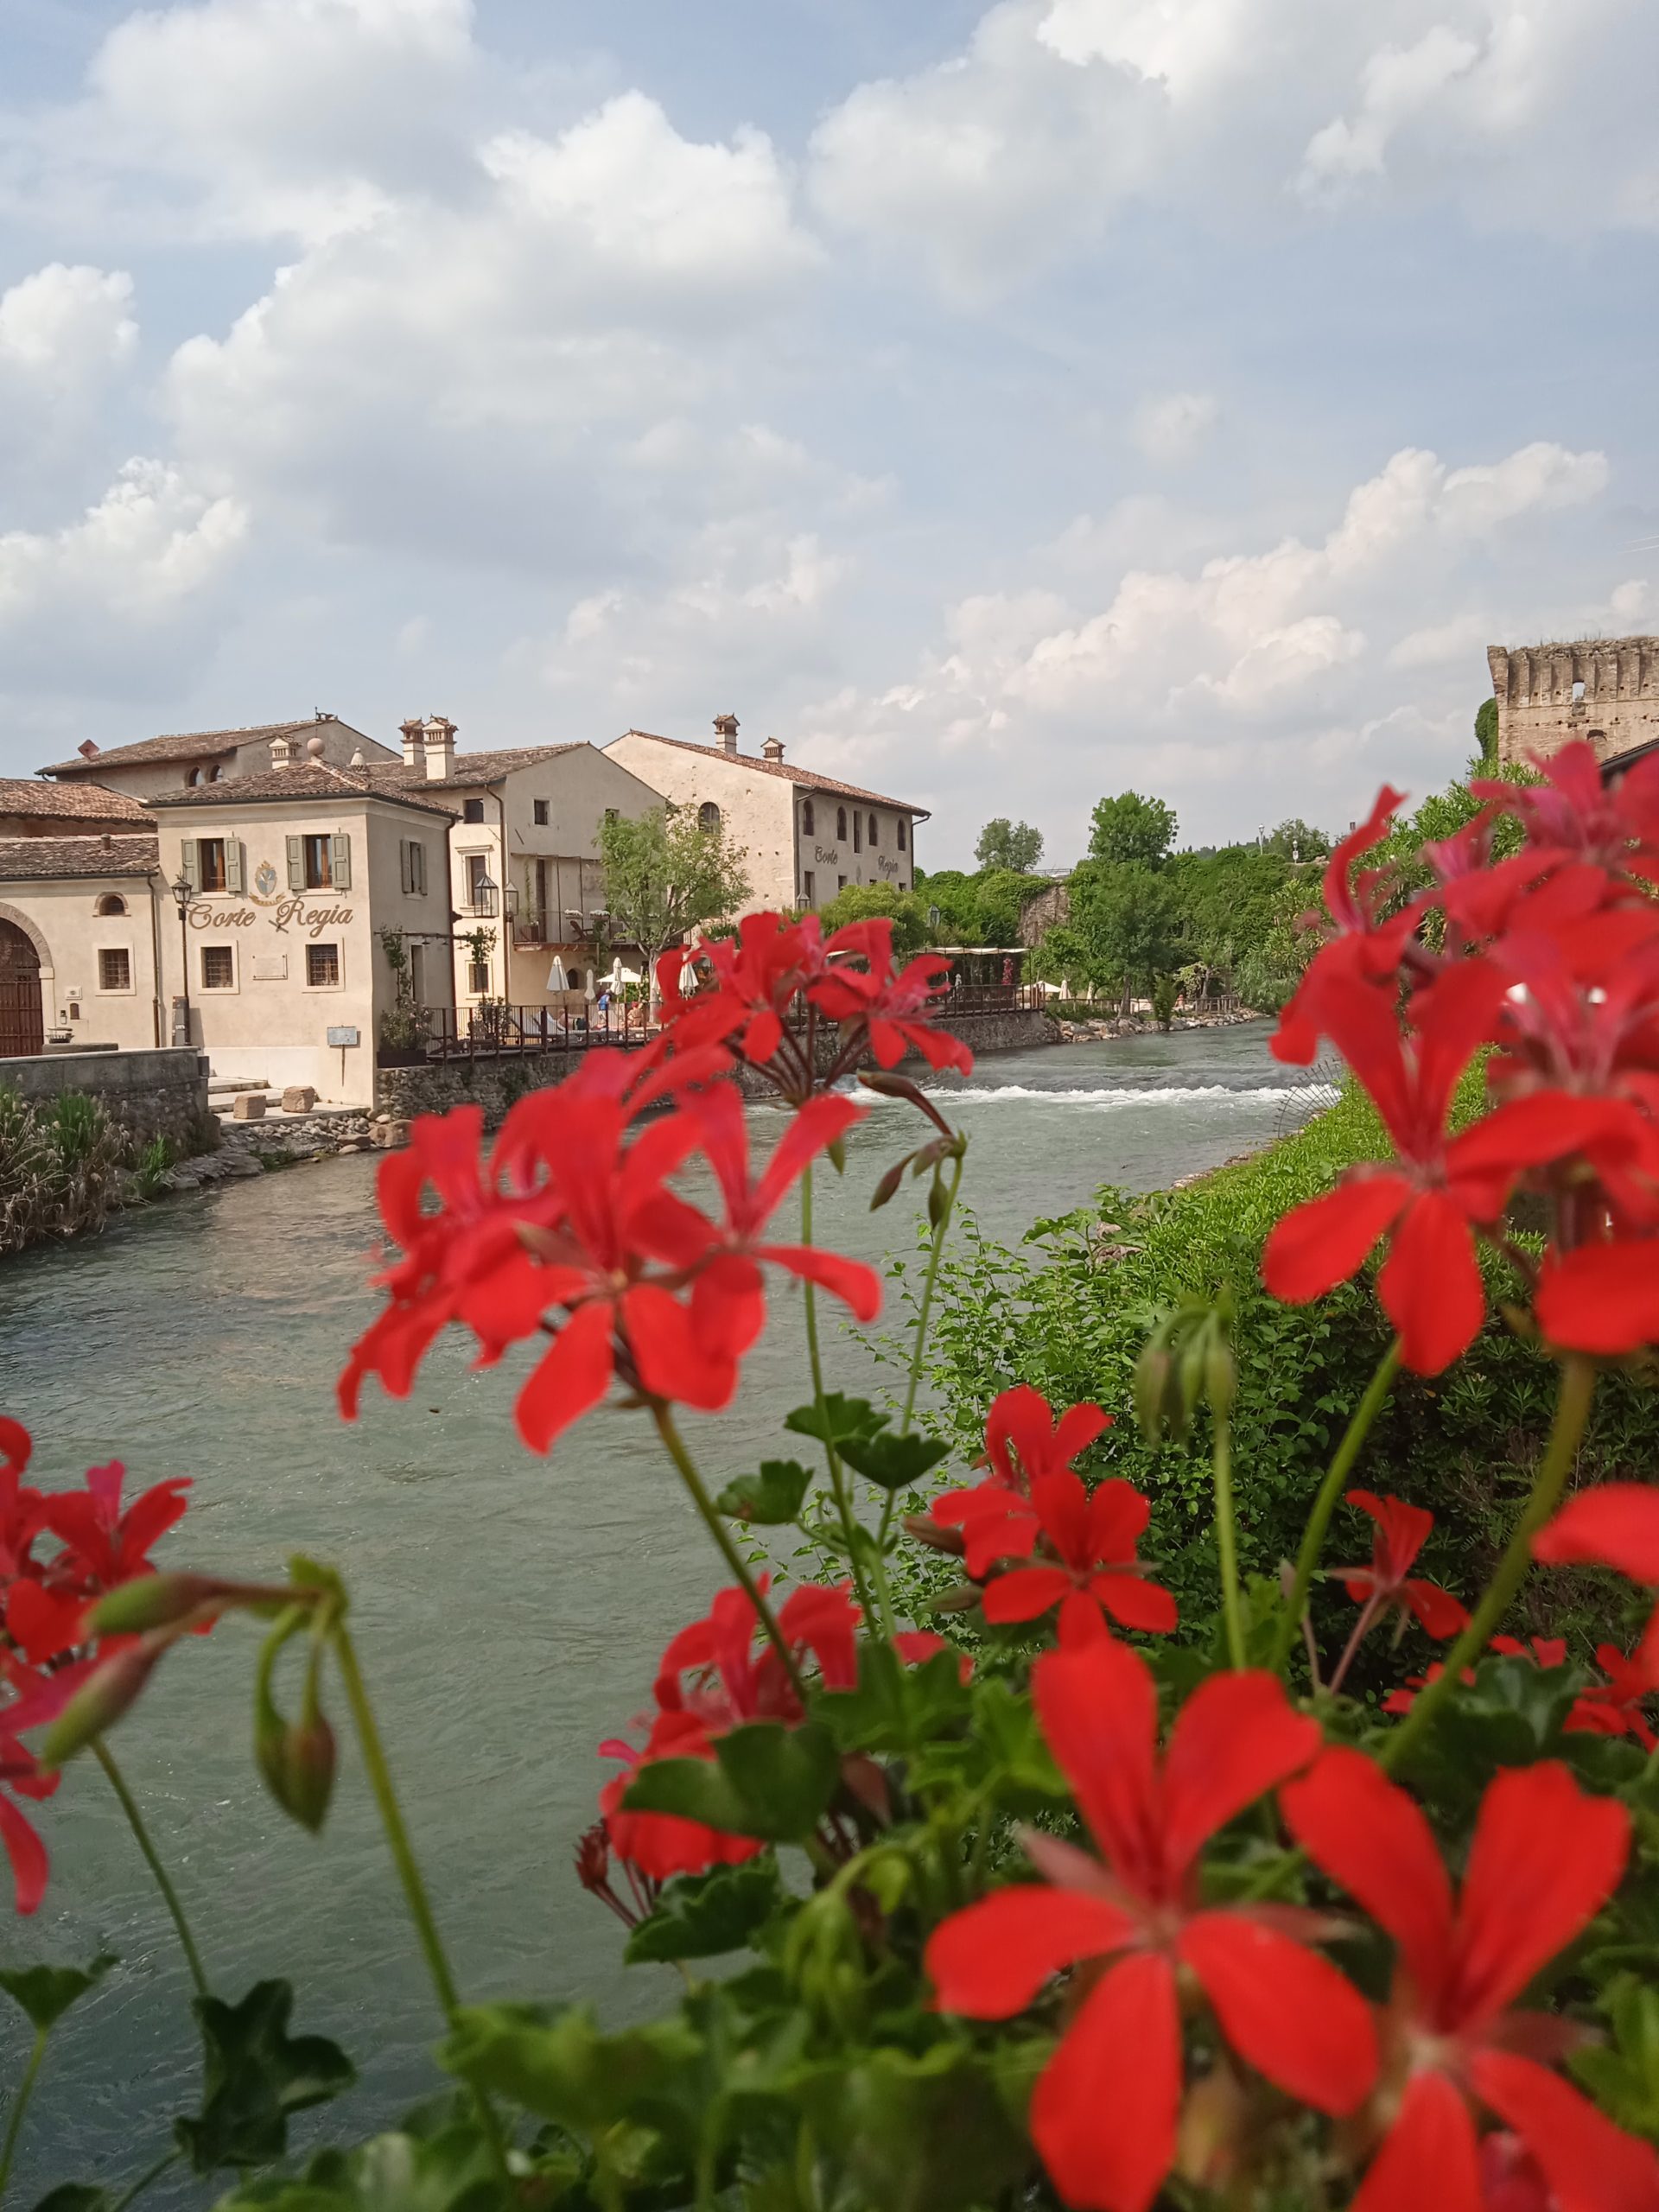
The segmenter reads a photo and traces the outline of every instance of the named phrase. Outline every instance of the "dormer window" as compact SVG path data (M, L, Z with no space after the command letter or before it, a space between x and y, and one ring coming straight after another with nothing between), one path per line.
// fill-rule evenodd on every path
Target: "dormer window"
M96 905L96 913L101 917L125 917L129 911L126 900L121 894L107 893L99 897Z

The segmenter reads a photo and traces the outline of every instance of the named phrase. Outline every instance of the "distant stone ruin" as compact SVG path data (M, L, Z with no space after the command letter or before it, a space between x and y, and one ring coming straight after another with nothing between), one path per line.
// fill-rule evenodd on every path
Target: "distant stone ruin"
M1587 741L1603 762L1620 760L1659 741L1659 636L1639 636L1616 639L1588 639L1513 648L1490 646L1488 658L1498 712L1498 755L1503 761L1523 760L1530 754L1547 756L1575 738Z

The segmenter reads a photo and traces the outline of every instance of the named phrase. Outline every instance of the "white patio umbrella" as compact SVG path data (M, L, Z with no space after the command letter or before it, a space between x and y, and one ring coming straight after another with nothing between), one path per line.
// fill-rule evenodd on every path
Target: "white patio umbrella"
M562 957L556 954L552 960L546 986L549 992L563 992L568 988L566 970Z
M620 955L614 957L608 984L613 991L620 990L625 978L625 972Z

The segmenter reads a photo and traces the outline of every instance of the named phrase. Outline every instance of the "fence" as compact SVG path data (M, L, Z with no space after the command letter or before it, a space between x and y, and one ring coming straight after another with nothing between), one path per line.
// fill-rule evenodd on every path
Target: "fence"
M532 1054L556 1051L580 1051L593 1046L638 1047L647 1041L644 1007L608 1005L602 1012L591 1002L584 1014L572 1015L568 1010L490 1002L467 1008L434 1007L426 1015L428 1031L424 1058L440 1060Z

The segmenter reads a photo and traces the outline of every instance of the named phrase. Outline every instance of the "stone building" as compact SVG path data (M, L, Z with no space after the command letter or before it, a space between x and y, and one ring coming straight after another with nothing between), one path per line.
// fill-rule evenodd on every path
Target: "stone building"
M154 823L138 800L93 784L60 783L27 778L0 778L0 841L38 836L53 839L84 836L153 834Z
M632 818L662 806L662 795L638 775L586 741L462 753L455 751L456 724L435 715L401 725L404 786L448 804L454 818L448 835L451 896L456 916L453 1002L463 1011L491 997L533 1012L579 1013L591 990L606 906L599 834L607 813Z
M927 810L785 761L783 743L769 736L758 756L740 753L736 715L715 716L716 743L709 746L631 729L604 750L677 805L693 807L704 823L722 822L746 855L755 907L822 907L849 884L886 884L904 892L913 885L915 824L928 818Z
M1659 741L1659 636L1641 636L1614 639L1588 639L1511 648L1490 646L1488 658L1498 713L1498 753L1503 761L1522 761L1530 754L1547 756L1573 739L1587 740L1604 765L1618 761Z
M356 759L366 765L396 765L399 753L329 714L320 711L308 719L214 731L162 735L105 749L88 739L73 758L43 767L40 775L59 782L102 788L140 799L240 777L264 773L303 751L341 769Z
M49 1041L148 1048L168 1042L166 1016L158 980L164 927L176 918L159 874L156 836L150 824L143 834L8 838L0 842L0 1057L40 1053Z

